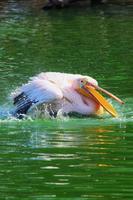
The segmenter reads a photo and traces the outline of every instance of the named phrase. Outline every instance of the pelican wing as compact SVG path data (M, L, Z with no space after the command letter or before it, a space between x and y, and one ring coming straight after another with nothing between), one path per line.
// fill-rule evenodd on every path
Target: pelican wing
M19 115L26 114L28 110L31 106L40 104L45 103L49 103L62 98L63 96L63 94L61 90L58 85L47 80L43 80L38 78L36 78L24 85L20 88L20 93L16 96L14 98L14 105L16 106L15 115Z

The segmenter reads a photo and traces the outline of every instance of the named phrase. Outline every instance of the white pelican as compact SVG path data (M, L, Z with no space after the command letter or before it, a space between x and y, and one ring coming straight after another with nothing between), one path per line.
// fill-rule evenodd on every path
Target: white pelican
M14 116L20 118L27 113L29 109L33 108L34 106L43 105L47 105L47 110L49 114L55 117L59 112L63 114L68 114L74 112L84 115L98 114L102 114L104 109L109 112L112 116L116 117L117 113L114 109L97 90L101 91L105 93L116 100L123 105L123 101L122 101L114 95L103 89L99 87L97 81L89 76L85 76L77 74L71 74L55 72L45 72L47 73L42 73L30 79L29 82L22 86L14 92L13 98L15 107Z

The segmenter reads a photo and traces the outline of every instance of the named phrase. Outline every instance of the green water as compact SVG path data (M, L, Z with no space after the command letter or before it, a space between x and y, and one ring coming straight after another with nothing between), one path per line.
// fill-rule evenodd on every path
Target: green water
M133 199L133 96L132 88L133 60L133 25L132 6L124 7L115 6L91 8L70 8L63 10L40 11L38 7L33 6L26 1L11 0L0 3L0 92L1 90L0 100L0 199L16 200L18 199L31 200L56 199L97 200L109 200L116 199L123 200ZM29 119L22 121L15 120L8 117L8 111L12 109L12 105L9 95L15 88L26 82L28 78L43 71L55 71L86 74L91 76L98 80L101 86L111 91L125 101L125 105L121 106L111 100L114 106L121 115L118 119L114 119L108 116L101 118L66 118L50 120L51 119Z

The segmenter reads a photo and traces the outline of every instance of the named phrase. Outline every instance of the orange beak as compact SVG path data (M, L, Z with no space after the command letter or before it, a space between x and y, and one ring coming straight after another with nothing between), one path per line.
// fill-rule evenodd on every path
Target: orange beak
M96 90L98 90L106 94L112 98L114 99L121 104L124 104L124 102L114 95L106 90L98 86L93 85L89 83L87 83L76 91L78 91L78 92L84 96L88 97L89 99L91 95L92 96L94 100L100 104L104 109L114 117L117 117L118 115L118 114L111 104Z

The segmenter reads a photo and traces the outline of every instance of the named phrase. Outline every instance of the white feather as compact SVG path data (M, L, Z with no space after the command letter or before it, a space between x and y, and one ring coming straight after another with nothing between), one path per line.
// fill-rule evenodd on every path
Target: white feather
M86 100L86 104L83 98L85 98L84 97L75 91L74 87L75 79L77 83L78 78L79 79L85 78L91 83L95 85L97 85L98 84L96 80L88 76L84 76L77 74L70 74L55 72L47 72L45 73L40 73L39 75L32 78L30 80L27 84L23 85L19 89L17 93L15 93L14 98L18 98L15 103L17 108L17 112L22 109L26 108L31 103L37 105L46 103L51 104L52 108L56 111L61 111L64 113L75 112L83 114L89 114L95 112L95 106L91 100L89 99ZM24 93L24 95L20 96Z
M35 79L27 84L22 86L21 91L22 92L23 92L28 96L31 101L40 103L44 103L51 102L55 100L63 98L63 94L60 88L58 87L54 84L49 81L45 80L42 80L38 78Z

